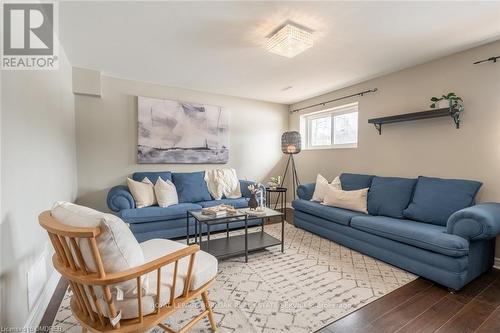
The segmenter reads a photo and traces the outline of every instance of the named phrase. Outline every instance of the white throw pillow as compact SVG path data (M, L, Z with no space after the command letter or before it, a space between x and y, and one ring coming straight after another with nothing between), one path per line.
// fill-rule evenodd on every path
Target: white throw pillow
M154 186L154 190L159 207L168 207L175 204L178 204L178 196L175 185L169 180L164 181L161 177L157 177L159 178Z
M329 206L347 209L364 213L368 213L367 208L367 200L368 188L360 189L361 190L347 191L340 190L330 187L327 192L325 196L323 204Z
M340 179L338 176L330 183L328 183L327 179L322 176L323 175L318 174L317 176L315 189L312 197L311 201L322 202L323 202L327 191L328 191L329 187L340 190L342 189L341 186Z
M146 177L140 182L132 180L134 179L127 178L127 184L131 193L133 197L137 208L142 208L150 206L157 204L157 201L155 195L154 186L152 182Z
M53 217L63 224L75 227L101 227L101 234L96 237L98 247L106 274L109 273L121 272L133 267L139 266L145 263L143 252L139 244L126 224L121 219L114 215L100 212L90 208L66 202L56 202L51 211ZM79 239L78 244L81 250L84 261L89 270L93 272L97 272L97 270L88 241L85 239ZM112 287L117 287L128 296L133 296L136 288L136 280L122 282ZM102 290L99 288L95 288L97 296L102 296Z

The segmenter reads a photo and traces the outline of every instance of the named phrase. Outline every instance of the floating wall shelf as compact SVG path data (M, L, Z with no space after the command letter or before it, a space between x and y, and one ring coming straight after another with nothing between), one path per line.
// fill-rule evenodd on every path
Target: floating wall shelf
M444 117L448 116L452 118L458 130L460 123L460 112L456 109L444 108L436 109L425 111L397 115L377 118L368 119L368 123L374 124L375 127L380 135L382 131L382 125L386 124L417 120Z

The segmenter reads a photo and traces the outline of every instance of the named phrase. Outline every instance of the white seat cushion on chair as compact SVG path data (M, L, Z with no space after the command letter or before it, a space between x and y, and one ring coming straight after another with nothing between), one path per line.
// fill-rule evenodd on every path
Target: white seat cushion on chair
M203 251L198 251L195 256L190 290L198 289L216 276L218 269L218 263L215 257ZM151 239L140 244L146 262L152 261L168 254L187 247L187 245L174 241L163 239ZM142 299L143 316L155 312L157 277L156 270L147 275L149 288L148 286ZM160 307L165 305L169 302L173 279L174 263L162 268L161 273L161 283ZM126 319L134 318L138 316L138 309L137 296L127 297L120 301L115 300L115 305L117 310L121 311L121 318ZM175 292L175 297L181 296L184 288L184 283L187 273L190 258L189 256L179 260ZM101 308L107 309L104 302L101 300ZM105 316L109 316L106 310Z
M133 267L139 266L145 263L143 253L139 244L126 224L119 218L113 215L100 212L90 208L67 202L56 202L51 211L53 217L63 224L76 227L101 227L101 234L96 237L97 244L105 271L107 273L121 272ZM97 270L88 241L81 238L78 242L83 258L88 269L93 272L97 272ZM121 289L125 295L133 296L136 286L136 281L126 281L113 286ZM94 288L97 296L102 297L102 292L101 288Z

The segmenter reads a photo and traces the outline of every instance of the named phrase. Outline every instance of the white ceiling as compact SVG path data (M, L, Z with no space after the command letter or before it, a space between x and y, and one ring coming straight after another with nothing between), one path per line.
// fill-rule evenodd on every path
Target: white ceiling
M107 75L211 92L288 104L475 46L500 38L500 2L473 2L147 2L65 2L60 4L60 38L72 65L100 70ZM315 46L292 59L267 52L263 46L266 36L288 19L314 30Z

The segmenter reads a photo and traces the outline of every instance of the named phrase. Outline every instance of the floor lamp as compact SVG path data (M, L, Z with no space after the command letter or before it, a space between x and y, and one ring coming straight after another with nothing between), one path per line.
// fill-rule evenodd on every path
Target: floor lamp
M289 155L287 162L284 173L282 178L281 187L283 187L288 171L289 167L291 167L292 179L293 197L295 200L296 194L296 189L300 184L296 169L295 161L293 156L301 151L301 136L299 132L295 131L289 131L282 134L281 143L282 153Z

